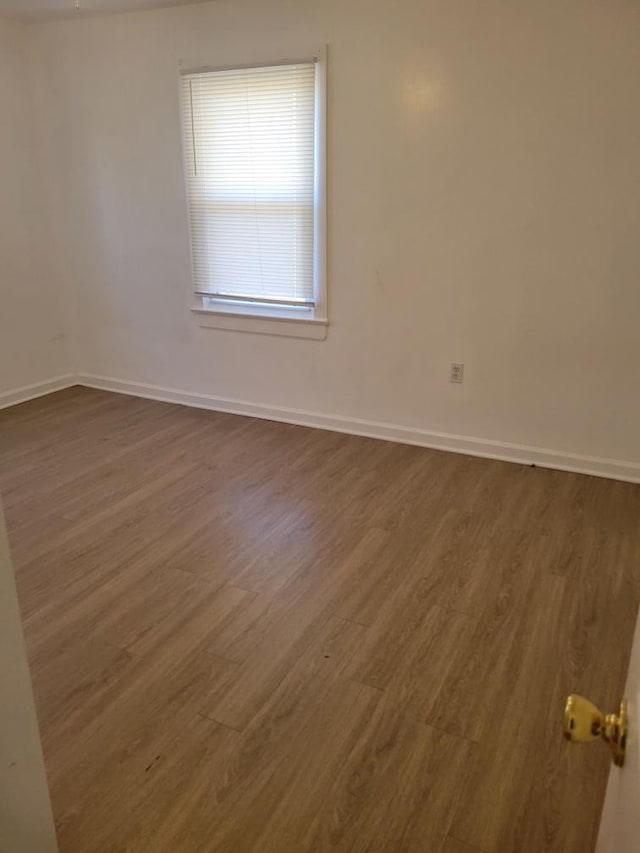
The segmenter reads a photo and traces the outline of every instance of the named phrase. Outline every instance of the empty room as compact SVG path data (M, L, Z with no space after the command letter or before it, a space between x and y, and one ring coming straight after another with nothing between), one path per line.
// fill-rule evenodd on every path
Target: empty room
M640 628L640 2L618 0L0 0L0 853L637 853L640 848Z

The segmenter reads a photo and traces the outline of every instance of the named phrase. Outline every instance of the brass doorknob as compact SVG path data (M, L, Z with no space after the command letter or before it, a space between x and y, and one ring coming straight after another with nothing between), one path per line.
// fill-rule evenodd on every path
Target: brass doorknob
M564 734L567 739L573 742L589 742L601 738L611 745L614 763L618 766L623 766L625 756L628 727L628 704L626 698L621 701L619 713L605 715L592 703L581 695L572 694L567 699L564 715Z

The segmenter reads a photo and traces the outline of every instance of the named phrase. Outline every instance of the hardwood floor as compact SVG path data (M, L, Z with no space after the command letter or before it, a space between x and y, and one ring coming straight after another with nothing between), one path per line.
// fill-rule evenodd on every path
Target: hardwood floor
M610 761L604 745L570 746L560 736L565 695L581 691L608 711L614 709L622 693L640 592L640 486L480 459L74 388L0 412L0 482L16 571L61 853L299 853L330 850L404 853L586 853L593 848Z

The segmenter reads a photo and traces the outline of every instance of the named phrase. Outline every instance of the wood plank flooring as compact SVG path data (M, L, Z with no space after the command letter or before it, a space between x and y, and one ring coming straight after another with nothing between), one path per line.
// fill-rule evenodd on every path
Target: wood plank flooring
M604 745L568 746L560 734L565 695L577 690L611 711L621 697L640 594L640 486L480 459L74 388L0 412L0 486L11 540L61 853L299 853L328 850L403 853L588 853L593 847L610 762Z

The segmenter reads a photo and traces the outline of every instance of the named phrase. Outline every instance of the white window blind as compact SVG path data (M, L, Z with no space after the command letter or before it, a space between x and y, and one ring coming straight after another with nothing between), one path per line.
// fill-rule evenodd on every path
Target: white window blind
M308 307L314 306L315 62L186 74L182 78L183 127L195 291L199 296L243 302Z

